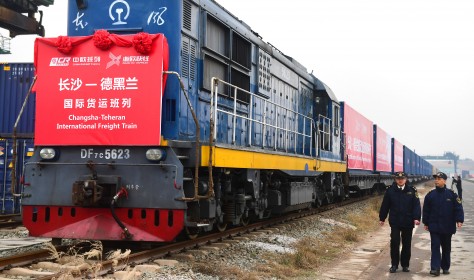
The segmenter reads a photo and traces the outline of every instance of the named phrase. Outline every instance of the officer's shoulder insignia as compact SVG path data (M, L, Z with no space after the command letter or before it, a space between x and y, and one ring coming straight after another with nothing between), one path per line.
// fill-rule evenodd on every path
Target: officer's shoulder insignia
M458 197L457 196L456 201L460 204L462 204L462 202L460 198Z
M414 186L410 186L416 191L417 191L416 187Z

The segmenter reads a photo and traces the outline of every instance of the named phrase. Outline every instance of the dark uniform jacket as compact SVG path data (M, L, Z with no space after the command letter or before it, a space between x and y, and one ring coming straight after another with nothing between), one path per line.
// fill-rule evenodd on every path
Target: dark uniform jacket
M456 182L456 186L459 188L463 187L462 186L462 180L461 179L457 179Z
M453 181L455 184L458 190L461 189L462 189L462 180L460 179L453 179Z
M444 234L454 234L456 231L456 222L464 223L464 214L461 200L458 198L457 194L445 186L444 188L436 188L432 190L425 196L423 210L423 225L428 226L429 232Z
M414 220L421 220L421 209L420 202L417 191L413 186L406 185L402 191L395 182L386 190L379 213L379 220L384 222L390 211L389 220L390 227L407 228L414 228Z

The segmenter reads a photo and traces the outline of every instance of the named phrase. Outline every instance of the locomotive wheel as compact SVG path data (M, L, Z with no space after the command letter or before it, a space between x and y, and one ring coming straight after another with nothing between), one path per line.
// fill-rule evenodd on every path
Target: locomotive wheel
M314 207L317 208L321 207L322 205L322 201L318 196L314 202Z
M187 237L191 240L192 240L196 239L199 235L200 230L199 229L198 227L185 227L185 232Z
M220 232L224 232L226 229L228 224L226 223L222 223L218 222L215 224L218 231Z
M242 216L241 219L241 224L242 226L246 226L248 225L250 221L250 217L248 216L246 217Z

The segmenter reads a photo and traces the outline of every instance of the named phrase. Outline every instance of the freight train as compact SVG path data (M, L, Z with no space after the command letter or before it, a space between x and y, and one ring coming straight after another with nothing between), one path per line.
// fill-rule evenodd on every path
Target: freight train
M36 85L35 144L34 154L25 165L22 196L23 222L32 236L84 239L170 242L182 233L193 239L202 232L223 231L229 226L245 225L254 220L342 200L354 195L382 190L392 182L393 171L405 170L412 182L427 179L432 173L432 166L377 125L337 98L330 88L294 59L267 43L243 21L212 0L148 1L107 0L70 1L68 7L68 36L36 40L35 48Z

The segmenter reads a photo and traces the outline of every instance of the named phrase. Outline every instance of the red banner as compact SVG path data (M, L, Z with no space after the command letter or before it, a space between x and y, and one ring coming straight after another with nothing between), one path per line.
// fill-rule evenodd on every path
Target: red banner
M391 136L389 135L382 129L377 125L375 133L376 133L376 166L375 170L382 172L392 172L392 165L391 167L392 161L391 140Z
M346 104L344 102L344 126L346 137L346 149L348 160L348 169L356 169L373 171L373 123L369 120Z
M35 145L159 145L161 137L162 96L165 84L162 73L168 67L168 47L166 38L162 34L150 35L142 32L140 37L131 35L121 36L110 34L104 31L98 41L94 36L80 37L38 38L35 43L35 65L37 74L36 91L36 120Z

